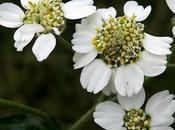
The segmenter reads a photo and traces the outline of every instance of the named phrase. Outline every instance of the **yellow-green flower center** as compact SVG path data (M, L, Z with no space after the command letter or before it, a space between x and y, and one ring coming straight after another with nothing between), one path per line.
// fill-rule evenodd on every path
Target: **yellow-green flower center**
M42 0L38 3L33 3L31 2L29 3L29 7L26 12L26 16L24 20L24 23L28 24L32 24L35 23L40 24L45 28L46 32L50 32L51 31L53 27L58 28L59 31L62 32L64 28L65 24L65 21L63 11L61 9L62 0Z
M116 67L125 64L136 62L139 58L143 49L143 45L142 43L144 35L143 36L144 25L135 21L135 17L129 18L126 16L121 16L123 17L113 18L112 17L103 23L102 28L103 29L97 29L97 34L95 38L93 40L93 45L94 43L96 49L99 53L101 58L106 62L106 64L113 66L111 67Z
M145 114L143 110L142 109L138 109L138 110L133 109L129 111L128 111L124 118L124 127L128 128L126 129L129 130L151 130L150 125L151 117L149 115Z

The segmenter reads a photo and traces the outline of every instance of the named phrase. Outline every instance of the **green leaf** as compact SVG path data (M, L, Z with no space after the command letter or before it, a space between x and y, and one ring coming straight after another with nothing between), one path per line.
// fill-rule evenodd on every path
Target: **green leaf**
M0 117L0 130L53 130L51 126L49 126L49 123L48 123L41 118L30 114L19 114L21 115L17 114L19 115L14 115L10 116ZM60 129L59 125L57 130L61 130Z

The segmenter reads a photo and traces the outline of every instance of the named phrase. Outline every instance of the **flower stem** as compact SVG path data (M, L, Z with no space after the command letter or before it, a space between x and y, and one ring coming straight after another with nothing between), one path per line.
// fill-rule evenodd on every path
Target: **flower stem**
M58 36L58 38L59 42L63 44L70 52L73 52L71 43L70 43L63 38L64 37Z
M48 114L44 112L34 108L18 103L16 103L16 102L3 99L0 99L0 107L3 108L10 110L18 111L26 113L29 113L40 117L45 120L49 123L53 130L57 130L58 127L57 126L49 116Z
M81 129L82 126L92 117L92 113L93 113L95 109L95 104L91 109L84 114L75 124L68 129L69 130L77 130Z
M170 63L166 65L168 66L166 67L171 68L175 68L175 64L172 64Z
M81 117L75 124L68 129L69 130L77 130L81 129L84 124L91 118L92 118L92 114L95 110L96 105L97 104L103 101L104 101L104 100L106 97L102 92L98 99L96 104Z

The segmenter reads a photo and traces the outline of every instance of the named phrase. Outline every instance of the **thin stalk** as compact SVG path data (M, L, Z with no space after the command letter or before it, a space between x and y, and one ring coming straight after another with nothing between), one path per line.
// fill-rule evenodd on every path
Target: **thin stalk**
M171 68L175 68L175 64L170 64L172 63L166 65L168 66L166 67Z
M87 122L88 122L89 119L92 118L92 114L95 110L96 105L101 102L104 101L104 100L106 97L102 92L98 99L96 104L82 116L75 124L68 129L69 130L77 130L81 129L83 125Z
M3 108L10 110L13 110L21 112L28 113L38 116L45 120L49 123L53 130L56 130L57 128L57 126L56 125L48 115L48 114L44 112L34 108L18 103L16 103L16 102L3 99L0 99L0 107Z
M72 127L67 130L80 130L85 123L88 122L89 119L92 118L92 114L95 110L95 105L83 115L73 126L70 126Z
M58 41L62 44L71 52L73 52L71 43L70 43L62 37L60 36L58 36Z

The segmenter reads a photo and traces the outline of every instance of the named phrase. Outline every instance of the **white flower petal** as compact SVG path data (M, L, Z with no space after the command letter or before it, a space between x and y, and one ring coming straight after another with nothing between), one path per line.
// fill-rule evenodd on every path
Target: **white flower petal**
M0 4L0 25L11 28L15 28L21 26L23 24L23 20L25 16L25 15L21 8L16 5L12 3L2 3L4 4Z
M92 15L88 16L88 17L81 20L81 24L76 24L75 28L76 32L75 34L74 32L73 38L82 37L89 37L91 40L92 42L92 40L96 35L97 31L96 30L97 28L101 28L102 26L102 18L100 14L99 13L95 13Z
M30 5L29 2L36 3L37 3L41 0L20 0L21 4L25 9L29 8Z
M142 54L141 58L143 59L145 63L149 63L151 65L166 65L167 61L166 60L167 56L163 55L164 56L155 55L147 51L143 51Z
M92 63L91 63L83 68L82 73L81 71L80 81L82 85L83 88L86 89L89 83L89 81L93 73L97 66L99 66L101 63L99 59L94 60ZM76 58L73 59L76 60ZM77 56L78 58L78 55Z
M53 30L55 34L59 36L61 33L58 29L59 28L53 27L52 30Z
M166 0L168 6L171 10L174 14L175 12L175 5L174 7L175 3L175 0Z
M25 46L32 40L35 34L36 33L43 32L44 30L44 29L41 25L37 24L26 24L22 26L18 29L16 31L14 35L15 44L14 45L16 49L17 47L17 51L22 51Z
M81 53L76 53L75 51L73 58L72 57L73 62L77 62L81 57L82 59L83 54Z
M87 89L88 92L93 92L95 94L102 90L108 83L111 77L111 69L101 60L98 59L94 60L94 61L83 68L80 78L80 81L83 87L83 88Z
M74 46L78 45L82 46L80 45L87 45L91 46L92 44L92 39L90 37L86 36L82 37L75 38L71 41Z
M33 38L34 36L34 34L30 34L32 35L28 35L27 38L29 38L23 41L15 41L14 46L17 50L18 51L23 51L23 48L29 44Z
M114 9L116 8L110 7L107 9L98 9L97 12L98 13L100 14L104 21L105 21L111 17L115 18L117 14L117 11Z
M103 65L99 66L100 67L95 70L94 69L94 73L90 79L89 84L87 88L87 91L90 92L94 92L92 93L96 94L102 90L103 90L104 87L109 83L111 76L111 69L103 63Z
M135 64L131 64L127 65L123 65L118 68L116 73L115 80L115 87L119 94L123 96L131 96L135 93L138 93L141 89L143 84L144 78L143 71Z
M172 32L175 37L175 26L173 26L172 31Z
M72 0L68 2L63 5L65 9L66 8L72 8L72 6L91 6L95 3L94 2L93 0Z
M112 93L115 94L117 93L114 86L111 85L111 80L109 83L102 91L106 96L110 96Z
M154 106L156 106L153 104L157 103L155 104L159 103L169 95L169 91L167 90L165 91L159 92L153 95L148 101L145 109L147 113L150 113L152 111L153 107Z
M121 106L115 103L108 101L101 103L97 105L94 114L93 112L94 121L103 128L107 130L122 130L122 126L124 123L123 119L125 115L125 112Z
M151 130L175 130L173 128L166 126L162 126L158 127L151 127Z
M79 45L74 45L72 48L73 50L79 53L88 53L94 49L92 45L90 44L77 44Z
M96 35L96 30L95 29L99 26L94 24L98 23L97 24L99 23L95 22L91 21L92 22L86 23L87 24L83 25L85 23L81 24L83 23L79 24L76 24L75 27L76 32L74 33L73 38L81 37L80 36L80 34L83 35L83 33L86 34L88 34L89 37L92 33L93 35L93 39ZM87 21L86 19L82 19L83 22L84 20ZM95 20L99 21L96 19L95 19Z
M80 53L87 53L93 50L94 48L93 44L92 43L92 39L91 39L87 37L82 37L80 38L75 38L71 41L73 45L72 49L77 52Z
M146 19L149 15L151 11L151 6L147 6L144 10L143 6L137 5L139 4L135 1L128 1L124 6L124 11L125 15L129 17L136 16L136 21L142 21Z
M134 95L130 97L124 96L118 95L120 94L117 95L119 104L126 110L128 111L132 109L140 109L143 104L144 104L145 98L145 92L143 88L139 93L135 94Z
M38 61L40 62L46 59L53 50L55 48L56 44L56 39L53 34L49 33L47 34L41 34L36 41L33 46L32 50Z
M68 19L72 19L73 20L83 18L88 16L94 13L95 13L96 7L92 6L86 6L77 8L74 9L64 10L64 16Z
M167 61L166 62L166 58L165 54L164 56L155 55L150 53L146 51L144 51L141 56L139 60L135 63L143 70L145 76L151 76L151 77L159 75L163 73L166 69L166 65Z
M151 126L154 127L164 126L168 126L174 123L174 118L171 116L164 116L160 115L162 116L157 116L157 114L153 114L155 115L151 115Z
M167 91L162 91L164 92L160 92L156 94L155 94L149 99L147 104L145 110L147 114L151 115L151 126L155 126L153 127L160 126L167 126L171 125L174 121L174 118L172 116L175 111L175 100L172 99L175 97L173 94L169 94L169 92Z
M101 14L98 12L95 13L91 15L86 18L85 18L84 22L85 22L87 23L83 25L86 27L86 29L90 29L93 31L90 31L94 34L96 34L96 29L99 28L99 29L103 27L102 26L103 23ZM83 20L81 21L82 23L83 24Z
M170 47L171 47L170 42L173 42L172 38L168 37L158 37L150 35L146 33L144 33L144 36L143 45L146 50L154 54L159 55L166 55L171 54Z
M19 41L23 40L21 41L25 40L26 36L25 38L24 36L29 34L33 34L37 33L42 32L45 30L44 27L39 24L26 24L24 25L18 29L17 30L14 35L14 40ZM21 35L25 35L23 36L21 36Z
M74 69L77 69L85 66L94 60L98 53L94 50L90 52L85 54L82 54L78 53L80 54L75 53L74 57L76 57L72 59L76 59L77 55L79 55L79 60L78 58L74 65Z
M78 19L89 16L90 15L94 13L95 13L96 9L96 7L95 6L91 6L93 5L93 1L91 0L73 0L71 1L70 1L62 5L62 9L64 13L64 16L69 19Z
M103 93L108 96L112 93L116 94L117 92L115 88L114 80L116 71L116 69L112 69L112 73L111 78L107 86L103 89Z
M174 43L173 42L173 38L169 37L161 37L155 36L157 37L153 36L154 37L157 39L158 39L168 44Z
M95 35L89 31L87 30L83 30L85 31L78 31L73 34L73 37L74 39L79 38L89 38L91 41L95 36ZM79 44L80 44L80 43L79 42Z

